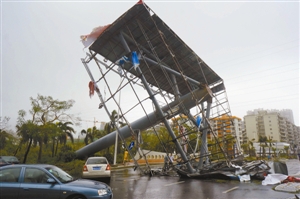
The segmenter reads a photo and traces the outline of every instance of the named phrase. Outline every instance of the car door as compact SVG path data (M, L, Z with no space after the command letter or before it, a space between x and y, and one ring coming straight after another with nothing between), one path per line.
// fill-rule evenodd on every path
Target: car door
M29 167L25 169L23 182L21 183L20 188L19 196L23 199L59 199L61 193L60 188L61 190L61 185L57 183L47 183L47 180L52 177L45 171L41 169L37 168L31 168Z
M6 199L17 199L18 197L19 190L20 186L20 182L19 181L21 169L23 167L10 167L6 168L2 168L0 171L0 194L1 198Z

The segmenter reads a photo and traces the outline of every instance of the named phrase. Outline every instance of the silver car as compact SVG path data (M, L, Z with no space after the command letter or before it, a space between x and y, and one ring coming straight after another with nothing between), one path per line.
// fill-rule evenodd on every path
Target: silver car
M108 161L105 157L92 157L88 158L83 167L82 178L94 179L97 178L106 178L109 180L110 180L111 174L111 169L110 165Z

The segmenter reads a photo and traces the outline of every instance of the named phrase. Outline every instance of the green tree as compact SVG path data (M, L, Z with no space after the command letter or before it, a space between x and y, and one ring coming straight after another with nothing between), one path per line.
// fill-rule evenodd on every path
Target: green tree
M74 105L74 100L62 101L56 100L49 96L43 96L38 94L37 98L35 99L31 97L30 99L31 103L31 108L29 111L32 117L30 121L25 121L25 117L26 113L23 109L19 111L19 116L20 120L18 122L17 128L21 136L24 136L23 142L25 141L30 143L29 148L26 149L29 151L32 143L39 146L38 161L39 163L41 160L42 151L43 147L43 144L47 144L49 138L53 136L53 131L49 131L48 127L51 123L60 122L64 122L70 120L78 121L79 119L70 114L65 113ZM34 133L28 132L31 128L25 128L22 124L27 124L24 126L36 125L36 128L34 129ZM27 129L26 133L23 132L23 129ZM27 138L25 134L28 134ZM51 136L47 135L51 133ZM26 161L26 158L23 159Z
M273 139L269 137L269 139L267 139L265 143L266 145L269 149L269 155L271 158L271 150L273 146L273 142L275 141L271 140Z
M7 130L8 121L11 119L8 117L1 117L0 115L0 148L2 151L5 147L7 143L11 143L11 141L13 138L12 134L10 134Z
M265 146L265 145L261 143L265 143L267 141L267 137L263 136L259 136L260 150L260 158L262 154L262 148L266 147Z
M58 160L65 162L70 162L74 160L76 156L76 155L74 151L71 146L67 145L64 145L62 148L62 149L58 155Z
M12 138L12 135L11 135L4 130L0 129L0 148L1 150L5 148L7 141Z
M17 135L21 137L21 144L26 144L26 150L23 159L23 163L26 163L27 157L30 151L30 149L34 141L38 136L39 128L40 127L30 121L26 121L28 122L16 126L17 130Z
M71 122L58 122L57 126L61 129L62 134L61 135L60 133L58 138L61 144L62 142L65 146L68 138L70 139L72 143L74 143L74 139L73 134L75 134L75 130L69 125L73 125L73 123Z
M117 116L119 115L118 114L116 110L113 110L110 116L110 120L109 122L105 124L104 129L104 133L107 135L116 130L116 128L117 122L120 122L116 120L119 118L119 119L121 118ZM106 153L107 154L109 154L109 148L108 146Z
M254 145L255 139L250 140L252 141L248 140L249 144L249 157L254 156L256 155L256 151Z
M249 143L244 143L242 144L241 145L242 150L243 149L244 154L249 154Z
M93 128L88 128L87 130L83 129L81 131L82 136L84 134L86 135L84 139L85 144L88 145L90 139L90 142L93 142L95 137L101 135L100 129L99 131L96 127L95 125Z
M289 155L289 148L291 147L287 146L284 146L284 147L285 152L288 158Z
M61 144L66 145L67 139L69 138L73 144L74 142L74 138L72 133L75 133L75 130L69 125L73 125L73 123L71 122L57 122L56 125L52 125L55 132L55 133L52 137L52 142L53 140L52 147L52 157L55 156L56 156L59 144Z

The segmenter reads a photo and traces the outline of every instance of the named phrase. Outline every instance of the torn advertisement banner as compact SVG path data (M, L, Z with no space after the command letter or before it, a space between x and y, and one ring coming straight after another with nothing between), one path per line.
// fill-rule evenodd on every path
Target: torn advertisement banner
M80 36L81 40L82 44L83 42L84 48L86 48L93 44L96 40L102 33L103 32L111 25L110 24L103 26L99 26L93 29L91 33L86 35L82 35Z

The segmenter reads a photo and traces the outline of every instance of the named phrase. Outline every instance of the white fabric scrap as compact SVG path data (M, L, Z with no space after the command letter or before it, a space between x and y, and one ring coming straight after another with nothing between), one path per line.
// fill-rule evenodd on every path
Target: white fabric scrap
M248 175L240 175L238 176L241 183L242 182L246 182L251 180L250 177L249 173Z
M282 174L269 174L264 178L266 179L262 181L262 185L272 185L282 183L280 182L284 180L289 176Z

